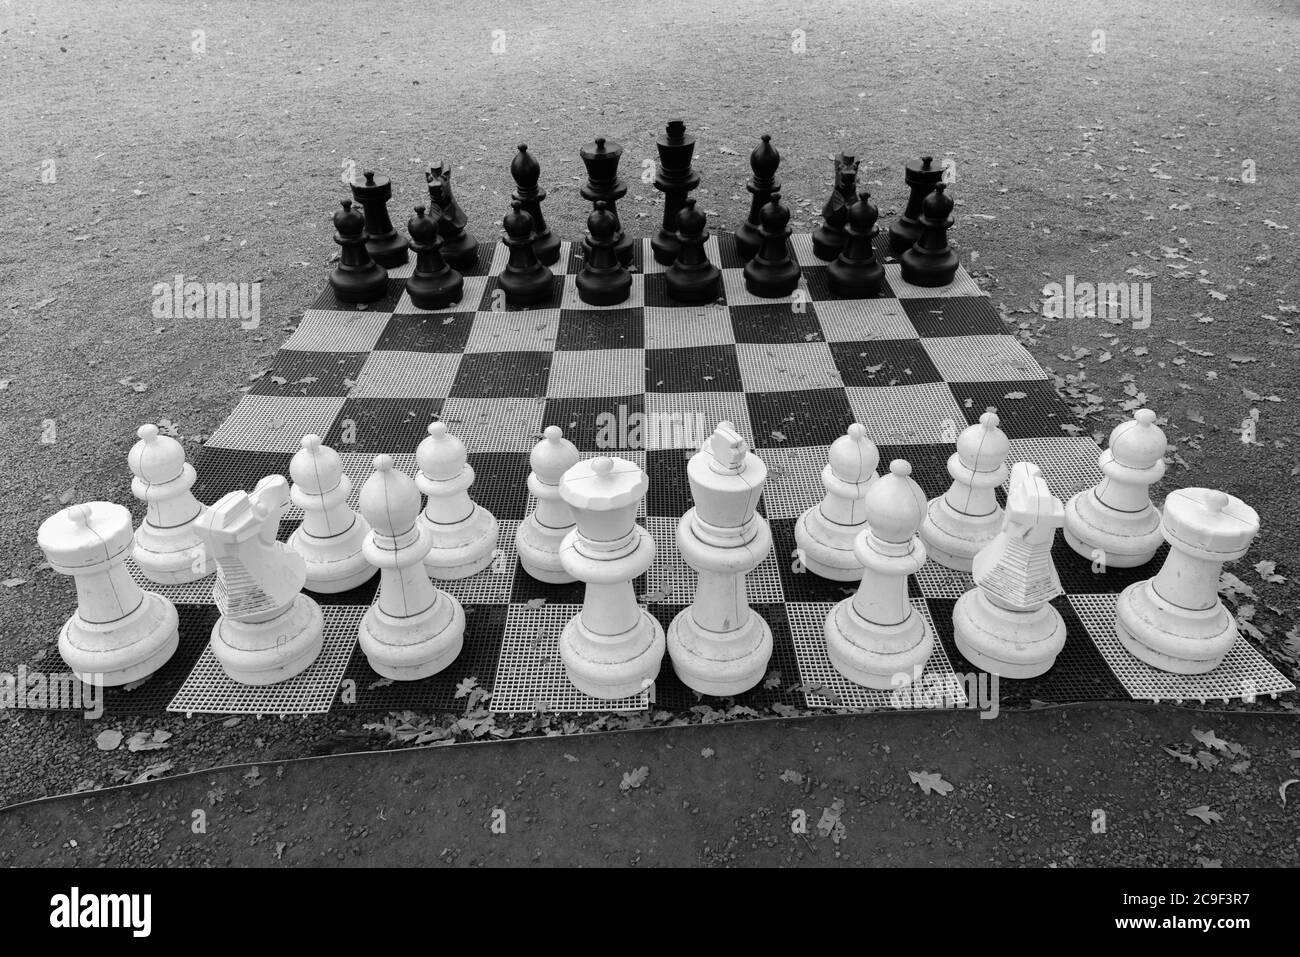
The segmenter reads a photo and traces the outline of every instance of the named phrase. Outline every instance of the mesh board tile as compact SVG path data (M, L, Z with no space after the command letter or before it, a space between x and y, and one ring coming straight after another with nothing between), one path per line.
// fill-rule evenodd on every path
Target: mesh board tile
M645 524L656 544L655 560L645 575L646 601L650 604L689 605L694 601L698 576L681 555L676 542L678 519L650 516ZM779 572L773 552L769 549L769 553L746 577L747 594L750 605L780 603L784 597Z
M987 297L950 298L900 299L903 309L917 332L924 337L965 336L983 334L1002 334L1006 332L1006 326L988 298Z
M399 265L394 267L388 267L386 270L389 279L407 279L413 274L415 263L414 255L410 255L405 263Z
M1101 450L1090 437L1063 437L1057 438L1011 439L1007 462L1009 468L1017 462L1031 462L1038 465L1053 495L1064 504L1076 493L1095 485L1103 476L1096 462ZM1009 491L1009 478L1002 486L1004 491Z
M481 452L530 452L540 438L546 401L540 397L520 398L489 398L451 397L444 403L440 419L448 424L449 429L463 441L468 449Z
M975 586L970 572L959 571L948 568L932 560L928 560L915 575L915 580L922 596L928 598L957 599Z
M369 355L350 393L353 398L423 398L448 396L462 360L460 354L407 352L399 351L376 351Z
M725 296L729 306L763 305L782 304L788 307L797 303L804 307L813 299L806 278L802 276L794 292L789 296L774 298L766 298L753 295L746 290L743 268L722 268L722 274Z
M546 393L548 397L579 398L608 396L615 397L643 392L645 385L645 349L607 349L582 352L559 351L553 354Z
M736 343L729 309L724 305L709 304L700 306L646 307L644 311L644 335L646 348L661 349L726 345Z
M463 276L463 292L460 300L439 309L428 310L415 306L408 292L404 290L402 295L393 311L398 314L434 315L474 310L483 299L489 280L488 276ZM414 268L412 263L409 268Z
M577 286L577 275L565 275L561 308L567 310L579 310L602 311L634 308L639 309L645 305L645 278L643 274L635 273L631 276L632 283L628 298L620 303L608 306L592 305L581 300ZM654 261L651 256L650 261Z
M492 712L507 714L530 713L543 708L549 712L563 713L640 711L650 707L651 690L631 697L607 701L588 696L573 686L565 673L559 651L559 636L565 624L582 610L579 604L546 604L539 608L511 605L508 610L491 704Z
M388 321L388 315L384 313L351 311L347 312L327 311L310 309L305 311L296 329L282 345L282 349L324 352L368 352L374 348Z
M184 604L208 604L212 602L213 587L216 579L215 572L195 582L180 584L160 584L149 579L138 566L133 558L129 554L125 562L125 567L133 581L143 589L160 595L177 605Z
M642 239L641 244L643 269L644 275L655 275L664 273L669 268L660 264L655 260L650 239ZM717 267L721 265L721 257L718 234L714 233L709 236L704 245L704 251L708 260ZM657 210L652 214L656 222L662 222L662 210Z
M901 271L901 266L895 263L884 263L885 279L898 299L953 297L977 297L985 295L980 288L969 275L963 266L959 266L952 283L946 286L933 288L914 286L903 281Z
M1177 675L1158 670L1132 656L1116 638L1114 625L1117 594L1071 594L1068 599L1112 671L1134 699L1161 702L1207 701L1217 699L1226 702L1239 699L1249 702L1261 695L1273 696L1295 690L1295 685L1270 664L1244 637L1240 636L1219 666L1211 672L1203 675Z
M538 309L518 312L486 311L476 313L465 346L465 352L534 351L549 352L555 348L560 322L560 309Z
M957 437L967 424L964 414L945 382L879 387L851 386L846 389L849 404L857 420L865 426L868 436L878 444L926 444L955 443Z
M505 604L509 602L517 564L515 536L519 521L502 520L498 517L498 539L496 553L491 566L467 578L455 580L434 579L434 584L455 597L464 605Z
M795 261L802 267L821 267L827 264L814 254L811 233L796 233L790 237L789 244L791 254Z
M799 391L840 387L844 385L831 354L829 347L825 342L816 341L791 344L761 344L741 343L736 346L737 358L744 387L747 392L766 392Z
M850 681L836 671L827 654L824 629L826 616L835 605L830 602L804 603L788 602L786 606L793 641L796 651L805 699L809 708L833 708L842 707L860 710L897 707L894 689L882 690L865 688ZM946 684L952 682L954 706L966 705L966 694L960 688L942 643L936 639L931 655L922 672L922 680L933 674ZM923 599L912 599L913 607L934 627L927 605Z
M764 512L769 519L796 519L807 509L819 503L827 492L820 479L822 470L828 461L829 446L812 446L797 448L778 448L764 449L758 454L768 467L768 478L763 492Z
M891 298L880 299L819 301L814 308L827 342L918 339L918 333L898 300Z
M686 393L661 393L647 392L645 398L645 419L642 431L643 444L647 450L676 448L696 451L709 437L721 421L729 421L753 448L753 432L745 399L742 393L718 392Z
M956 336L944 338L923 339L922 343L943 379L950 382L989 382L1031 380L1042 380L1048 378L1041 367L1017 339L1006 335Z
M279 452L296 452L300 447L302 436L309 433L325 436L344 403L343 397L299 397L295 398L245 395L231 414L208 440L205 446L252 451Z
M260 687L242 685L228 677L208 646L205 650L167 708L170 712L185 713L277 715L325 713L330 710L356 641L357 630L364 612L365 607L322 605L321 609L324 617L324 644L315 662L304 672L278 684Z

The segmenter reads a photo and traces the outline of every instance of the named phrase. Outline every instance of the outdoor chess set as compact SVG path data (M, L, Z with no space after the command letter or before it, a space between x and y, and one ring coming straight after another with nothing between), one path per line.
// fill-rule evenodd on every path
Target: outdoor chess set
M1210 490L1170 490L1159 513L1145 490L1163 475L1164 437L1146 409L1116 429L1107 452L1075 429L1047 374L1006 327L946 243L952 201L930 160L908 165L909 211L886 232L866 194L854 195L855 160L841 155L823 228L791 236L768 137L754 153L753 210L741 231L710 236L692 200L691 139L675 121L659 143L665 229L636 243L616 218L618 145L599 140L583 152L593 210L585 243L558 241L541 217L536 164L522 147L512 170L519 188L500 243L478 243L450 192L450 167L429 171L430 206L418 208L402 241L387 218L388 181L368 173L335 219L342 259L280 353L188 467L178 444L146 425L132 454L133 490L150 512L134 534L126 510L104 502L69 507L42 526L41 542L56 569L78 577L80 607L59 643L74 672L113 672L104 707L111 713L311 714L342 710L460 711L472 677L495 713L682 710L722 695L751 709L895 707L899 674L960 690L966 675L995 670L1003 705L1096 700L1254 700L1295 686L1241 636L1215 595L1219 566L1245 553L1259 520L1241 500ZM105 668L89 668L85 649L129 619L157 645ZM174 547L181 526L197 529L187 549Z

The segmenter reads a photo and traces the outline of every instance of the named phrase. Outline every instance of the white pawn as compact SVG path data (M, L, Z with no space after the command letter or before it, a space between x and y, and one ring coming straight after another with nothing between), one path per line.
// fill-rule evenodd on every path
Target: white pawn
M974 558L972 570L976 586L957 601L953 613L955 645L969 661L991 674L1018 679L1037 677L1051 668L1066 641L1066 628L1060 614L1049 602L1063 592L1051 555L1056 528L1063 523L1063 507L1050 491L1037 465L1029 461L1013 465L1003 530Z
M1217 667L1237 639L1238 626L1217 595L1222 564L1242 557L1261 526L1257 512L1238 498L1213 489L1191 488L1173 491L1165 499L1161 529L1172 548L1156 577L1130 585L1118 596L1116 630L1118 639L1134 656L1161 670L1181 674L1202 674Z
M288 545L305 559L307 569L305 588L320 593L332 594L346 591L363 583L374 575L375 569L366 559L362 549L369 527L347 504L352 482L345 473L340 456L332 449L323 445L318 435L308 434L301 439L301 448L290 460L289 472L292 479L291 500L304 511L302 524L289 536Z
M1165 471L1166 436L1156 424L1156 413L1149 409L1139 409L1133 419L1120 424L1111 432L1107 449L1099 455L1098 463L1104 477L1096 486L1072 496L1065 508L1064 536L1071 548L1083 557L1117 568L1135 567L1151 560L1161 543L1160 514L1150 500L1149 487L1161 479Z
M116 687L146 678L167 662L178 647L178 614L172 603L161 595L140 589L123 565L133 540L130 512L123 506L105 502L92 502L68 507L43 521L38 531L38 544L55 572L74 577L79 606L61 629L58 645L63 660L81 681Z
M890 463L890 472L872 484L863 500L869 526L856 540L855 553L864 570L856 594L836 604L824 621L828 656L838 672L856 684L877 690L906 686L919 677L931 653L935 637L927 621L909 602L907 577L922 567L926 559L925 547L917 534L927 505L923 491L911 477L911 465L898 458Z
M317 603L301 591L306 579L306 560L276 538L280 520L290 500L289 489L284 476L274 475L261 479L251 494L237 489L218 500L204 516L200 526L208 551L219 567L213 593L214 602L221 614L211 632L211 650L227 675L240 684L263 686L286 680L310 668L323 647L323 615Z
M994 492L1008 477L1006 459L1010 447L1008 438L1000 428L998 415L992 411L983 413L978 424L967 427L957 438L955 451L948 459L947 470L953 481L945 494L930 500L920 534L931 559L946 567L969 572L974 555L998 534L1002 523L1002 510Z
M466 619L460 601L432 585L422 563L431 545L417 521L421 506L420 492L408 476L394 468L391 456L381 454L373 459L374 471L361 488L359 506L371 529L363 545L367 562L380 569L381 578L378 599L364 614L358 633L358 642L374 672L395 680L416 680L435 674L450 665L461 652Z
M638 507L649 486L644 472L635 464L620 458L600 457L573 465L560 480L561 495L574 511L576 527L567 534L561 547L562 566L573 577L586 583L582 611L565 625L559 640L562 661L571 683L587 695L603 699L617 699L637 694L651 685L658 674L665 649L665 635L657 620L637 603L632 581L650 567L656 550L652 537L635 520Z
M667 647L676 672L685 685L702 694L722 696L737 695L759 683L765 675L774 645L769 625L748 604L745 575L763 561L771 549L772 539L768 524L755 510L766 481L767 469L729 422L723 421L688 465L688 477L695 505L679 521L675 537L684 561L699 573L694 602L674 618L667 633Z
M795 536L802 565L820 577L838 581L855 581L861 576L863 568L854 550L855 541L867 522L863 501L871 484L877 479L876 468L879 462L879 453L874 443L867 437L865 427L855 422L849 425L847 433L831 443L827 464L821 472L821 481L827 492L820 503L804 511L796 523Z
M428 436L418 445L416 456L420 471L415 480L417 486L428 498L426 508L418 520L429 537L432 547L424 562L428 574L435 579L454 580L468 577L490 566L497 551L498 522L492 514L471 500L468 490L474 483L474 470L467 462L467 451L462 441L449 432L445 423L439 421L429 424Z
M181 584L199 580L216 570L206 553L195 523L206 510L190 491L196 479L195 469L186 461L183 446L173 438L162 435L155 424L145 424L137 430L138 440L128 454L128 465L133 474L131 485L133 495L147 506L145 518L136 530L132 558L149 580L162 584Z
M575 579L563 569L559 554L560 544L575 523L572 511L560 495L559 482L564 473L580 460L580 455L573 443L566 439L558 426L552 425L545 428L543 440L536 444L530 455L531 473L527 485L537 501L537 508L523 520L516 530L516 546L520 562L526 572L536 580L551 583L570 583Z

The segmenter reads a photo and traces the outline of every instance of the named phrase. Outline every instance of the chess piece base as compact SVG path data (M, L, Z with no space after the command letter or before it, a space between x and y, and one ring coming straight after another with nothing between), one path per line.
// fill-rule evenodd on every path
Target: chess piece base
M448 268L445 273L426 277L412 276L407 280L406 289L409 294L413 305L421 309L442 309L449 305L460 302L463 297L463 277L457 272Z
M437 599L427 610L409 617L398 618L386 613L377 605L371 606L364 615L358 630L358 643L373 670L382 677L403 681L420 680L442 671L456 659L462 650L466 622L463 608L458 600L444 592L439 592Z
M471 234L465 233L459 239L445 240L440 249L443 260L454 269L463 274L476 268L478 264L478 247L477 242Z
M289 547L304 558L306 565L306 578L304 588L321 594L337 594L359 586L374 576L379 570L365 559L362 548L370 526L358 515L353 524L345 533L324 540L308 534L300 527L291 534L288 541Z
M577 275L575 282L579 298L588 305L606 306L615 305L626 301L630 296L632 284L632 276L623 269L609 273L592 273L584 270Z
M547 267L539 263L536 268L529 271L516 273L504 273L497 278L498 286L504 291L507 303L516 306L533 305L550 299L553 287L553 275Z
M666 639L662 627L654 617L642 609L637 624L618 636L595 635L586 628L579 613L565 625L559 640L561 657L568 678L575 687L588 696L606 700L618 699L638 694L657 677L666 647Z
M578 580L563 569L559 556L561 542L573 526L560 529L550 529L540 523L534 514L530 514L517 528L515 542L520 563L526 572L536 580L553 584L571 583Z
M837 258L828 266L829 286L833 294L841 298L873 298L878 294L884 281L884 268L873 258L873 262L864 267L845 264Z
M814 505L801 515L795 526L795 539L800 552L799 557L804 567L820 577L835 581L856 582L862 577L864 567L854 554L853 544L859 534L867 530L868 525L844 526L829 521L822 515L818 506Z
M913 246L899 257L901 277L904 282L914 286L932 288L947 286L953 282L959 265L958 259L955 253L948 249L940 253L932 253Z
M197 533L194 521L171 528L156 528L146 520L135 530L132 557L145 577L156 583L175 585L195 582L213 573L216 569L215 562L208 557L204 543Z
M699 626L695 621L689 606L673 618L666 636L667 649L675 671L684 684L699 693L717 696L734 696L752 688L764 678L772 654L773 642L770 627L760 615L750 610L748 621L737 630L724 633L713 632Z
M241 622L222 616L214 626L211 638L212 652L228 676L238 683L253 686L263 686L277 683L300 674L313 664L323 647L323 614L314 599L300 593L283 613L267 621L257 622Z
M545 235L537 238L533 244L533 251L539 261L549 267L558 262L561 251L561 240L548 229Z
M910 249L919 238L921 233L921 225L916 221L905 217L901 217L888 228L889 243L892 254L896 259L901 257L903 253Z
M368 267L345 269L341 267L329 274L329 281L337 299L343 302L354 303L372 302L384 298L388 289L388 278L385 270L379 265L372 262Z
M405 265L408 261L408 248L405 242L395 230L385 236L377 237L367 237L365 245L368 253L373 261L384 268L389 269Z
M154 673L170 659L178 647L178 614L173 604L158 594L145 591L140 605L123 618L104 624L85 622L77 613L67 620L60 633L58 644L60 655L73 673L83 682L100 684L105 687L115 687L138 681Z
M1064 537L1070 548L1083 557L1093 561L1094 550L1101 549L1106 567L1132 568L1150 561L1164 540L1160 530L1160 513L1154 506L1135 512L1123 512L1106 506L1098 500L1092 490L1085 490L1072 497L1065 506Z
M839 230L832 230L823 224L814 229L811 236L813 251L816 257L826 262L831 262L837 259L844 247L846 240L844 232Z
M755 256L761 246L762 237L757 225L746 222L740 225L733 234L738 255L743 262L747 262Z
M1116 637L1133 656L1160 670L1178 674L1201 674L1214 670L1236 641L1238 629L1234 620L1218 599L1211 608L1197 610L1182 608L1160 597L1153 588L1151 580L1131 584L1119 596L1116 612Z
M934 636L925 618L912 608L905 621L892 625L882 625L868 621L857 613L851 596L838 603L827 615L824 629L828 655L837 672L857 685L878 690L894 689L911 683L913 676L921 673L933 649Z
M943 495L929 501L926 516L919 533L926 547L928 557L947 568L967 572L971 571L975 554L999 534L1005 513L999 508L985 516L969 516L956 512L947 502Z
M424 560L425 569L432 578L443 580L456 580L469 577L491 565L497 553L498 523L494 516L476 503L471 514L462 521L446 525L434 523L422 512L418 520L433 546Z
M764 264L756 257L747 262L744 268L744 278L747 291L756 297L776 299L792 295L798 286L801 274L800 266L792 259L783 265Z
M653 256L656 262L664 266L670 266L675 262L681 247L680 241L675 234L661 228L657 234L651 239L651 245Z
M970 662L985 671L1006 678L1023 679L1041 676L1052 667L1066 640L1066 627L1058 611L1049 602L1032 611L1016 611L996 605L977 588L964 594L955 605L953 615L955 645Z
M721 296L722 288L720 269L709 264L706 269L688 270L670 267L666 272L665 279L669 295L673 300L687 304L699 305L714 302Z

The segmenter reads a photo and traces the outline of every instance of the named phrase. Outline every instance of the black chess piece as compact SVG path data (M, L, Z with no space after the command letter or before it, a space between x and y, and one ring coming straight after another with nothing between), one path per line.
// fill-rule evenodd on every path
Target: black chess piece
M699 185L700 177L691 164L696 142L695 138L686 134L684 121L674 118L667 123L665 134L658 138L656 145L659 156L659 163L654 182L655 188L664 193L665 205L662 227L650 241L655 260L662 265L671 265L677 256L680 246L677 234L680 214L689 193Z
M601 306L613 305L626 301L630 294L633 279L626 267L619 261L616 246L617 221L605 201L599 199L587 220L588 232L585 242L588 252L585 262L576 279L579 298L587 304Z
M706 215L696 208L696 199L689 198L679 213L677 223L678 254L665 273L668 292L673 300L690 304L704 304L716 301L721 295L721 271L708 260L704 247L708 237Z
M895 257L899 257L916 242L922 232L919 218L924 200L943 179L943 167L933 165L933 156L920 157L920 162L909 162L905 168L905 180L910 190L909 196L904 213L889 228L890 249Z
M834 188L831 195L822 208L823 223L812 232L813 251L818 258L828 262L835 260L845 245L844 226L847 220L849 208L853 203L858 169L860 164L851 154L840 154L835 160Z
M335 242L342 248L338 265L329 276L329 282L339 300L350 303L372 302L384 297L388 291L387 271L372 260L366 248L365 219L361 212L353 208L352 200L341 200L342 209L334 214L333 221L336 231Z
M758 252L762 239L760 227L762 209L770 202L772 194L780 190L780 183L775 177L780 161L780 154L770 143L771 135L763 134L760 145L751 152L750 163L753 175L746 189L753 195L747 220L734 233L738 253L743 261L748 261Z
M946 183L940 182L922 204L920 222L922 230L919 239L899 258L902 280L914 286L937 287L949 285L955 277L959 264L958 258L948 244L947 231L954 224L951 215L954 204L946 192Z
M550 269L538 260L532 245L535 234L531 217L522 207L522 202L512 201L512 211L503 218L504 242L509 249L509 260L503 272L498 278L498 285L505 293L507 303L516 306L527 306L547 301L551 297L553 289L553 275Z
M463 295L463 279L460 273L449 266L441 255L437 219L427 216L425 206L416 206L414 215L408 220L409 247L416 255L416 261L411 275L405 284L413 305L422 309L439 309L460 301Z
M840 254L828 267L830 290L838 297L855 299L875 297L879 292L884 278L884 269L877 260L873 241L877 231L878 209L870 200L870 193L863 191L849 208L844 228L845 242Z
M535 236L533 250L540 262L548 266L554 265L560 257L560 239L554 234L546 223L540 206L548 194L538 186L540 166L525 144L519 144L518 151L511 164L510 170L517 187L511 199L521 202L524 211L532 218Z
M478 242L467 229L467 217L453 196L451 182L452 169L449 161L432 165L425 175L434 210L441 210L439 229L442 237L441 254L446 262L462 273L472 271L478 264Z
M407 246L398 234L391 221L386 205L392 194L390 179L367 170L363 180L353 180L350 185L354 200L363 208L365 221L366 248L372 259L384 268L392 268L406 264L408 260Z
M602 200L607 203L609 212L614 218L616 226L615 245L619 261L624 266L629 266L633 259L633 241L623 232L616 208L616 201L627 194L627 186L618 176L618 165L623 152L622 145L598 136L593 143L583 148L580 153L588 174L588 182L580 190L581 197L592 202Z
M789 241L792 232L789 227L790 213L781 203L780 191L772 193L770 201L762 210L760 222L762 241L756 254L744 267L745 288L753 295L764 298L781 298L792 295L798 284L801 274L800 267L792 256Z

